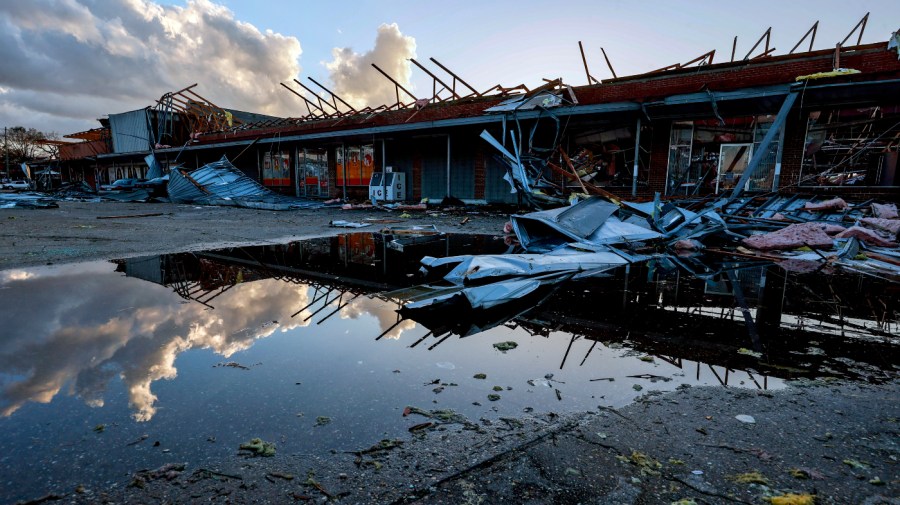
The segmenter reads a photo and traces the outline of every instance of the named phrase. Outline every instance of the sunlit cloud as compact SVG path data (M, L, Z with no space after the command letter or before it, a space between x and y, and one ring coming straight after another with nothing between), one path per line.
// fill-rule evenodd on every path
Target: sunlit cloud
M75 274L49 271L37 276L20 275L16 282L29 283L16 287L20 297L15 304L0 306L0 319L22 321L9 329L0 342L0 368L6 376L0 390L0 415L9 416L29 402L48 403L70 384L67 392L80 398L91 407L101 406L109 383L119 376L125 384L134 419L147 422L156 414L157 397L152 390L153 382L177 378L176 358L189 349L208 349L226 358L283 329L306 326L302 313L293 319L289 316L308 304L309 287L267 279L236 285L215 299L215 311L197 303L184 303L170 294L168 288L147 283L136 285L134 279L102 279L92 272Z
M332 49L333 60L325 64L337 94L356 107L387 105L393 104L396 100L395 85L370 66L374 63L409 90L411 86L410 81L412 74L409 58L416 57L416 43L414 38L403 34L397 24L382 24L378 29L373 49L364 53L357 53L350 47Z

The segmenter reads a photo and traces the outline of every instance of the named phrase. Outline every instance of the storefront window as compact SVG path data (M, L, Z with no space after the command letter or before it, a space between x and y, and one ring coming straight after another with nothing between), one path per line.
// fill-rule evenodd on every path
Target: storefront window
M342 149L340 148L336 149L336 181L338 186L346 185L349 186L368 186L369 182L374 171L374 146L371 144L359 146L346 146Z
M263 184L267 186L290 186L290 158L288 153L284 152L268 152L264 154L263 167Z
M772 123L772 115L725 118L724 123L717 119L673 123L670 136L669 159L666 191L668 195L692 196L729 191L736 186L753 158L762 155L761 162L744 188L750 190L772 190L774 181L776 160L780 147L778 139L771 143L766 153L758 154L758 147Z
M328 194L328 166L327 151L323 149L300 149L298 152L298 167L300 190L301 194L305 196L324 196Z

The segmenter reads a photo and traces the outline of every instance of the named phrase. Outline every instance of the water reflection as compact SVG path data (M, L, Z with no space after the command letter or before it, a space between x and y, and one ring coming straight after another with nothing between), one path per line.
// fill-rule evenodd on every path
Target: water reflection
M77 396L92 406L101 406L110 380L119 377L125 382L136 421L147 421L156 413L155 398L150 385L157 380L176 378L174 363L178 355L190 349L210 349L226 358L251 346L256 339L309 323L288 317L307 296L306 287L270 279L237 285L219 298L215 312L200 304L186 304L170 297L164 287L145 284L138 289L128 279L108 276L110 265L93 263L77 268L34 269L26 276L15 273L5 276L0 289L14 295L14 303L5 303L0 309L0 320L16 323L7 325L0 346L0 367L5 377L0 406L2 416L10 416L28 401L47 403L62 391Z
M347 321L371 316L376 324L369 329L374 340L409 338L408 347L433 350L453 336L471 336L498 326L522 330L533 338L562 334L568 340L558 368L564 369L576 342L590 342L577 366L584 366L598 343L613 349L620 345L644 353L697 378L707 368L723 386L737 372L758 387L767 388L769 375L785 378L831 375L876 381L888 378L897 356L892 337L896 330L896 285L871 278L789 274L773 266L719 265L725 273L704 279L656 264L622 269L608 279L554 285L493 310L466 311L453 304L405 313L403 304L418 288L385 292L388 288L422 281L414 275L422 254L449 255L473 251L497 252L506 246L492 237L446 236L399 252L388 247L380 234L352 234L344 236L278 245L128 259L115 264L126 277L110 277L108 264L2 272L0 287L16 301L0 306L2 320L11 322L0 345L0 365L5 377L0 406L2 416L10 416L28 402L48 403L61 392L78 397L90 406L101 407L110 382L119 377L125 384L134 419L147 422L157 412L152 383L178 376L175 360L190 349L208 349L227 359L273 333L325 322L335 316ZM136 286L129 278L150 281ZM697 370L685 370L686 360Z
M124 468L152 467L176 457L179 462L231 456L236 445L256 436L282 441L279 450L305 453L362 446L380 438L407 434L400 413L405 405L441 404L473 419L535 411L579 411L631 402L645 388L670 391L682 384L707 384L766 389L783 387L784 379L833 376L877 382L897 375L898 286L876 278L846 275L798 275L770 265L723 263L689 272L662 261L624 268L605 278L549 285L512 302L481 312L450 304L423 311L406 311L405 302L423 291L418 273L420 257L503 252L509 247L494 237L447 235L420 242L406 241L400 250L381 234L353 234L294 243L0 272L0 321L5 322L0 347L0 463L15 469L8 481L40 488L71 479L111 478ZM149 454L127 444L147 433L168 440L173 454ZM71 470L86 454L92 457L104 453L104 475L74 475ZM116 423L120 432L85 438L96 423ZM503 341L516 341L520 347L503 354L491 345ZM326 428L312 425L318 414L335 419ZM0 502L28 497L10 490L0 494ZM501 402L487 401L495 386L503 386ZM46 451L32 450L36 439ZM472 378L486 372L487 381Z

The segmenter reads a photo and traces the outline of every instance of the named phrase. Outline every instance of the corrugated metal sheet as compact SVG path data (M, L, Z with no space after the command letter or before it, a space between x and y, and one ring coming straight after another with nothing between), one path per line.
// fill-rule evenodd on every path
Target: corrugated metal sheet
M118 114L110 114L109 119L114 153L125 153L147 151L150 147L150 135L145 108L139 110Z
M188 203L232 206L273 210L285 210L303 208L314 208L324 206L321 202L305 200L275 193L248 177L230 163L224 155L221 160L211 163L191 172L173 170L170 174L168 189L170 200L175 203Z

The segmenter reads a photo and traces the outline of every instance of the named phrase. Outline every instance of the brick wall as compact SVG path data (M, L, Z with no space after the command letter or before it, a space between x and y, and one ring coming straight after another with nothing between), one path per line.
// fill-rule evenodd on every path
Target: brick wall
M622 101L646 101L676 94L691 93L706 89L717 91L733 90L748 87L795 82L795 77L832 70L834 62L834 49L794 55L786 55L744 62L726 63L639 76L628 77L606 81L602 84L576 88L576 94L580 104L589 104ZM841 67L860 70L861 74L841 79L853 81L900 77L900 65L896 53L887 51L883 42L846 49L841 54ZM838 82L832 79L827 82Z
M479 142L476 147L474 157L474 199L485 199L485 157L484 146L482 142Z

